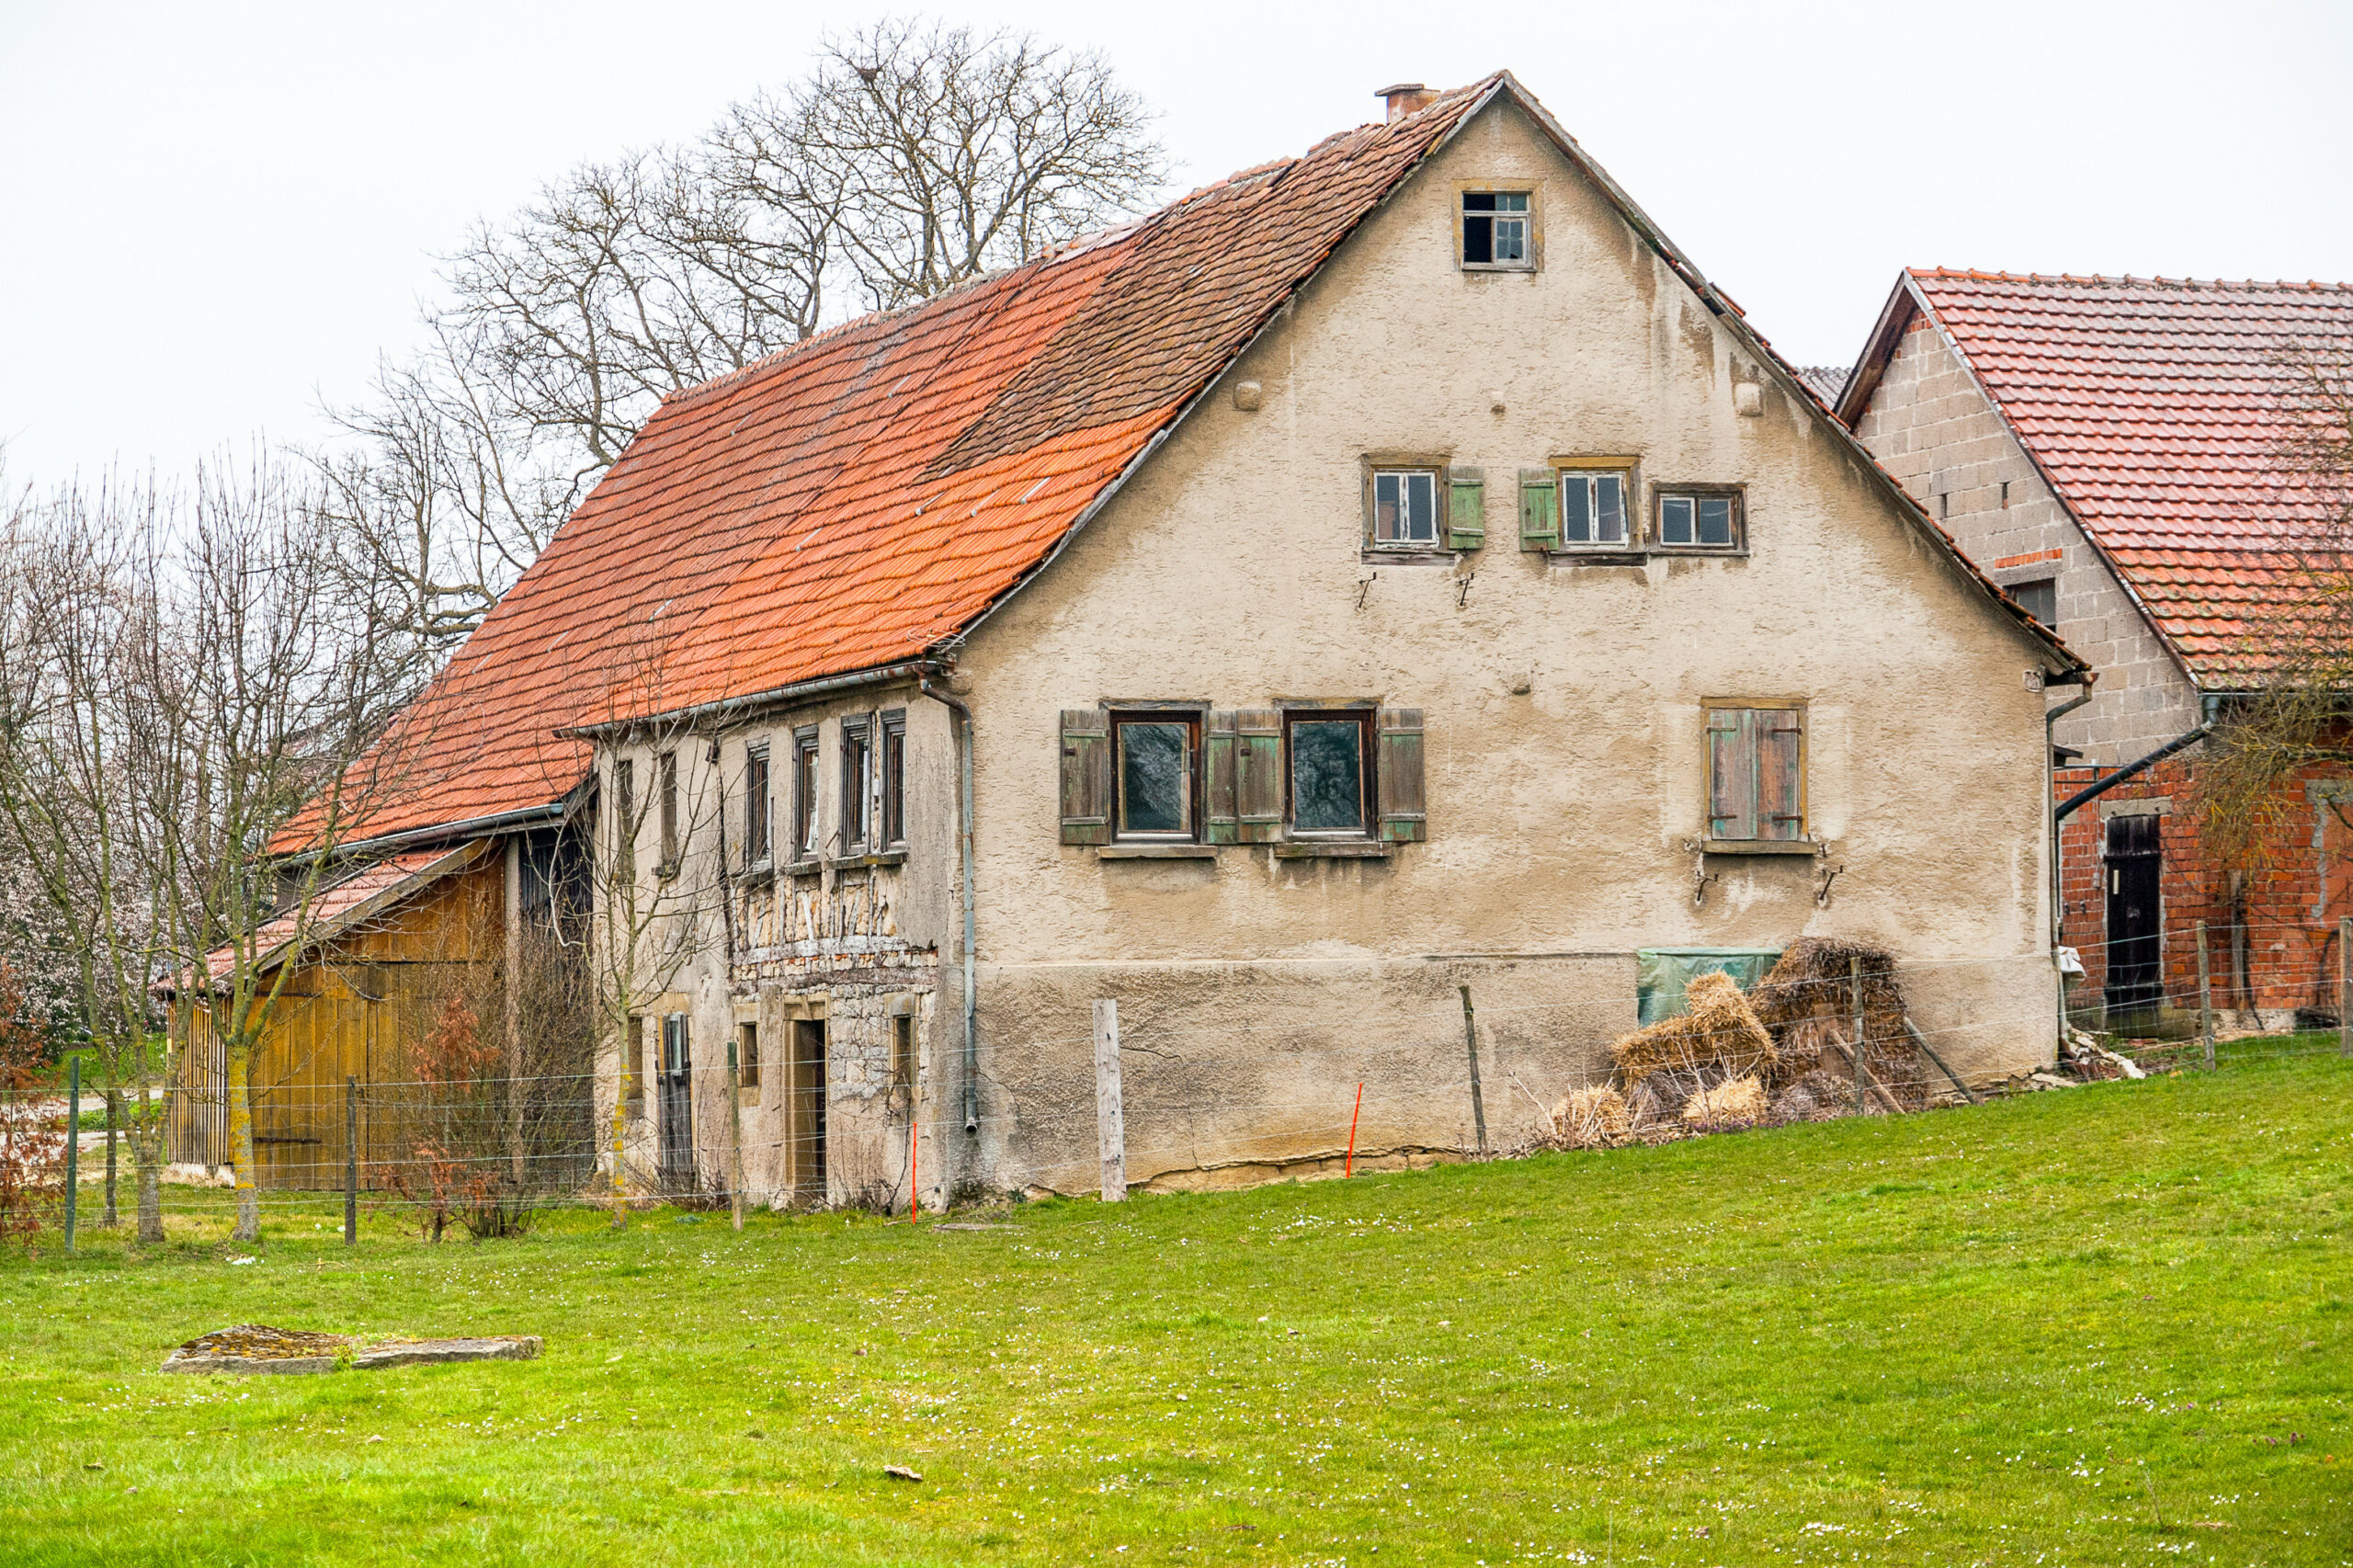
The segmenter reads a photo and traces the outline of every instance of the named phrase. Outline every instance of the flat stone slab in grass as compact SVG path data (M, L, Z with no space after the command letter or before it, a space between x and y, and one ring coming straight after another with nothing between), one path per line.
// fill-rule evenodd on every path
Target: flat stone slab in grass
M174 1349L160 1369L178 1373L311 1374L330 1372L346 1364L359 1369L378 1369L410 1365L488 1360L525 1360L538 1358L543 1345L537 1335L374 1341L354 1349L352 1336L281 1329L261 1324L244 1324L199 1336Z
M543 1346L539 1335L504 1335L498 1336L439 1338L382 1343L353 1353L351 1364L357 1369L373 1369L409 1365L488 1360L527 1360L538 1358Z

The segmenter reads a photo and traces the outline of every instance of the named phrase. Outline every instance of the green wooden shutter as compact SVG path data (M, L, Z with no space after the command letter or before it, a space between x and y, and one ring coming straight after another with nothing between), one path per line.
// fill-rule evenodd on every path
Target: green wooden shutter
M1062 710L1060 729L1060 798L1061 840L1064 845L1102 845L1109 843L1110 751L1108 714L1100 709Z
M1756 766L1756 807L1757 837L1770 839L1799 839L1804 835L1802 778L1802 715L1794 709L1753 710Z
M1236 801L1240 837L1243 842L1268 842L1281 837L1284 798L1281 749L1281 715L1278 710L1240 710L1235 712Z
M1519 478L1521 549L1532 551L1550 551L1559 544L1559 496L1557 477L1552 469L1521 469Z
M1710 781L1709 837L1745 841L1756 837L1755 710L1725 708L1707 710Z
M1484 514L1483 471L1479 468L1458 466L1449 469L1449 548L1457 551L1470 551L1483 548Z
M1233 711L1216 711L1209 715L1205 745L1206 842L1216 846L1241 842L1236 797L1236 719Z
M1382 708L1378 714L1376 778L1381 838L1392 842L1421 842L1427 836L1424 769L1423 714L1421 710Z

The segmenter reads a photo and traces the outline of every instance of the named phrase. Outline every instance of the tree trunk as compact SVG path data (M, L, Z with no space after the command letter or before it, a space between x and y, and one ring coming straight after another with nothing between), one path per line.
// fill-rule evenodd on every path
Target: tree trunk
M151 1158L142 1157L137 1165L138 1195L138 1221L137 1240L142 1244L161 1244L165 1239L160 1203L160 1163Z
M236 1219L232 1240L252 1244L259 1240L258 1201L255 1179L254 1138L250 1089L251 1046L247 1040L233 1040L225 1051L226 1087L229 1102L229 1128L232 1159L235 1169Z
M110 1088L103 1094L107 1115L106 1136L106 1169L102 1226L110 1230L119 1224L118 1190L118 1144L120 1121L120 1095Z

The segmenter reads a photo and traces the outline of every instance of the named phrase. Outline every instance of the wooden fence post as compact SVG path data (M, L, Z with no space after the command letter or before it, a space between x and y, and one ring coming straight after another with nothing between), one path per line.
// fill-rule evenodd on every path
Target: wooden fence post
M1101 1163L1101 1190L1104 1202L1118 1202L1125 1199L1127 1184L1124 1168L1124 1131L1117 1001L1103 998L1093 1003L1095 1066L1097 1092L1098 1139Z
M625 1157L627 1093L633 1074L643 1073L643 1040L625 1021L619 1051L620 1068L616 1077L616 1096L610 1129L611 1178L613 1207L612 1229L626 1229L627 1199Z
M78 1203L78 1171L79 1112L82 1056L76 1051L69 1057L69 1112L67 1123L66 1174L66 1198L63 1219L63 1250L70 1254L75 1251L76 1217Z
M741 1109L742 1067L740 1060L741 1026L730 1038L727 1053L731 1210L733 1229L740 1233L744 1222L743 1173L741 1132Z
M1850 955L1850 994L1853 1031L1851 1051L1854 1074L1854 1114L1860 1117L1865 1111L1865 1070L1863 1043L1866 1018L1861 960L1859 955Z
M2348 953L2348 945L2353 945L2353 917L2340 917L2338 927L2339 974L2339 1052L2341 1056L2353 1057L2353 953Z
M2206 924L2201 921L2196 924L2200 995L2200 1033L2203 1044L2204 1066L2211 1072L2217 1065L2211 998L2210 969Z
M1487 1151L1487 1132L1483 1111L1483 1091L1476 1042L1475 1019L1469 985L1461 983L1460 990L1465 1023L1466 1050L1469 1064L1471 1095L1474 1118L1478 1153L1483 1156Z
M347 1246L357 1244L358 1129L356 1076L346 1075L346 1131L347 1152L345 1184L344 1239Z

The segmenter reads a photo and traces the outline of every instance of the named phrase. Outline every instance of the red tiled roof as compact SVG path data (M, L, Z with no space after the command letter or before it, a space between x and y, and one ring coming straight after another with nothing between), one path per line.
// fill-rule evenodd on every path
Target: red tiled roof
M306 909L291 911L264 924L256 933L253 951L258 971L267 971L300 931L307 950L372 917L430 883L476 863L489 841L478 840L458 846L409 851L379 860L312 896ZM225 945L207 955L208 978L217 983L234 970L237 948Z
M2298 543L2328 508L2279 468L2273 454L2291 425L2292 371L2276 358L2284 344L2320 340L2353 347L2353 285L2023 275L1915 268L1910 286L1965 358L2052 484L2202 686L2224 688L2259 677L2268 664L2266 619L2299 594Z
M1034 570L1381 199L1505 80L1499 73L1393 123L1368 125L1199 190L1146 219L904 310L860 319L669 400L400 723L374 760L378 797L345 841L478 820L559 801L585 777L591 749L558 730L662 712L921 657L953 638Z

